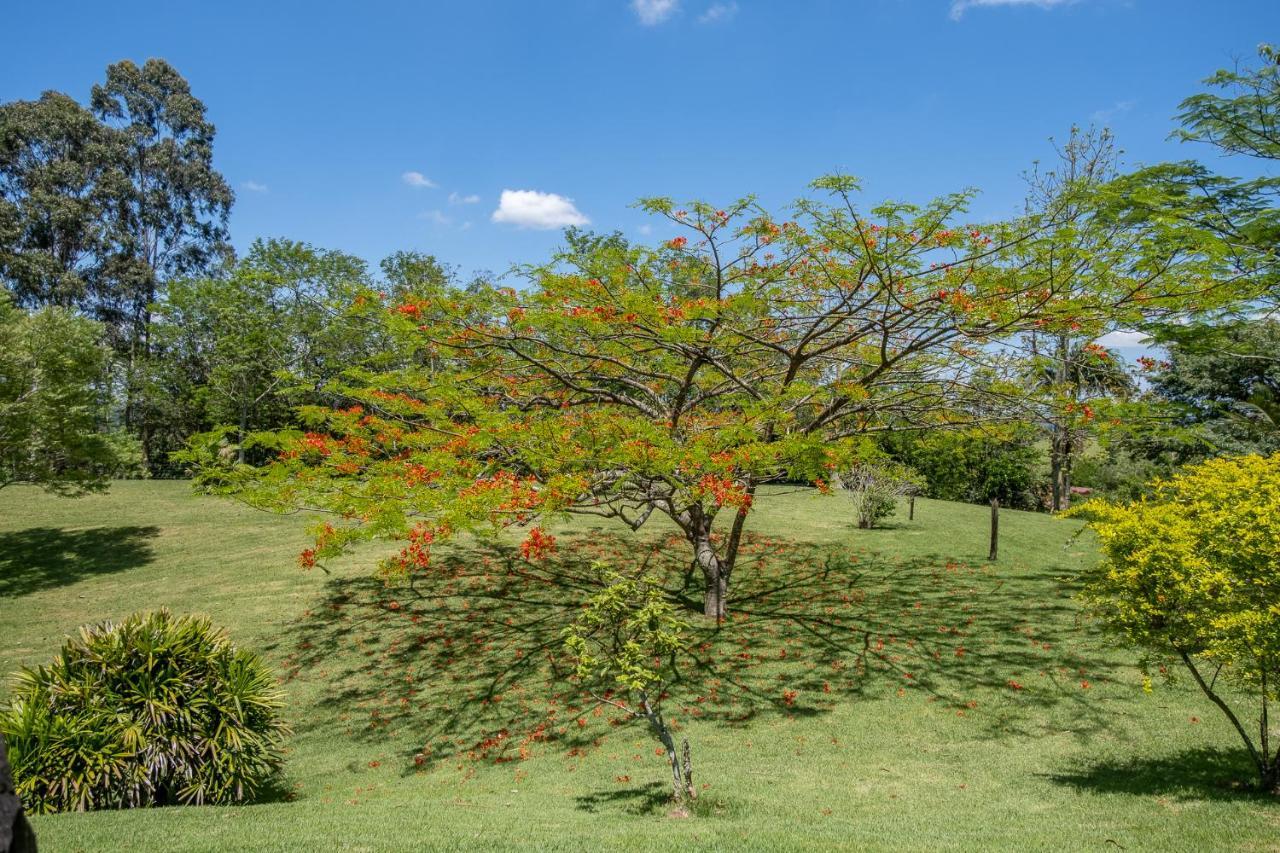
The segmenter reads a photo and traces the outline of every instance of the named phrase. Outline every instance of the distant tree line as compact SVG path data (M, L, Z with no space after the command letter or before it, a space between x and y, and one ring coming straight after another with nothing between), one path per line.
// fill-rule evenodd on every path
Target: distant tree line
M380 337L332 324L333 310L376 283L362 259L288 240L260 240L239 260L231 248L227 224L235 193L213 164L214 126L186 80L168 62L152 58L140 66L128 60L112 64L85 106L64 93L49 91L36 100L0 104L0 335L7 345L0 355L0 483L39 482L70 493L98 487L111 476L178 476L184 472L171 457L191 436L224 424L239 434L291 424L298 404L325 402L324 384L342 371L383 353ZM386 259L377 285L393 291L444 285L454 273L428 256L405 252Z
M237 259L227 229L235 193L213 165L215 128L185 79L166 61L112 64L85 104L57 91L0 106L0 332L8 342L0 385L0 483L47 482L70 492L94 487L110 476L184 476L183 452L193 436L216 434L224 452L241 462L264 461L272 452L246 440L251 434L297 426L301 407L340 405L343 376L423 365L436 372L452 369L441 349L427 353L368 317L352 319L351 305L362 298L425 305L454 289L480 293L483 281L461 289L456 272L425 253L398 252L372 271L360 258L283 239L259 240ZM1109 131L1073 129L1050 166L1029 171L1025 221L1038 224L1018 237L1014 223L992 224L981 232L1002 239L999 261L1053 296L1041 319L991 333L984 346L1003 350L977 370L960 350L950 367L933 366L932 382L954 367L944 403L954 409L954 423L926 423L905 408L861 424L880 454L919 473L927 496L1060 510L1081 490L1134 494L1150 476L1214 455L1275 449L1279 408L1273 319L1275 248L1280 231L1274 178L1230 179L1190 160L1124 172ZM1182 105L1181 136L1263 164L1279 160L1275 53L1263 47L1261 66L1219 73ZM914 223L922 235L964 207L966 196L949 196L926 208L874 209L829 247L847 253L859 239L867 270L901 259L905 276L929 275L927 260L950 244L890 260L886 240L857 230L875 218ZM633 247L622 237L569 230L559 263L626 257ZM1165 350L1136 369L1096 340L1121 328L1148 332ZM917 305L896 305L900 317L915 321L925 304L974 312L960 268L944 266L943 287ZM669 285L671 299L703 299L706 283L680 270ZM1112 312L1087 311L1083 322L1059 322L1076 308L1097 307L1099 293L1114 301ZM991 259L968 243L970 276ZM1175 291L1179 298L1151 301L1150 293Z

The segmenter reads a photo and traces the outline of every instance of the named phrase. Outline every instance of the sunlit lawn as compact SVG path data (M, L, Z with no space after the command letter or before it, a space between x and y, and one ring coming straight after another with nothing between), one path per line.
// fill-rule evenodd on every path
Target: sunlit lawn
M471 543L440 555L438 576L413 588L386 588L372 576L373 551L307 573L296 567L307 519L273 516L191 493L187 483L129 481L103 496L68 501L13 487L0 492L0 670L41 661L78 625L156 606L210 613L238 642L263 650L282 676L293 732L283 788L264 803L240 808L176 808L35 818L43 850L290 850L485 847L1008 849L1280 849L1280 803L1250 794L1248 761L1212 708L1186 685L1144 693L1133 659L1083 621L1073 598L1074 575L1093 553L1075 524L1039 515L1005 512L1000 562L985 563L988 509L919 500L915 522L895 519L886 530L858 531L840 499L805 490L761 499L749 556L734 576L733 618L719 630L699 618L669 704L692 751L701 798L691 819L668 815L663 761L643 728L584 702L556 671L561 629L595 581L593 559L628 567L645 560L693 610L700 605L697 578L687 579L687 549L659 525L636 536L605 524L579 523L560 531L557 559L532 567L503 543Z

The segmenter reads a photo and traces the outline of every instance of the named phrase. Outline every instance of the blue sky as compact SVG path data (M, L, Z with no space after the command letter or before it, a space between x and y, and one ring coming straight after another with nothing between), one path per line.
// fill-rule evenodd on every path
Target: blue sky
M110 61L164 57L185 75L217 124L216 164L238 191L230 227L239 248L262 236L281 236L352 252L374 262L397 248L428 251L468 272L542 259L560 238L555 223L580 222L640 239L663 237L664 228L628 206L642 194L724 201L750 192L776 208L801 193L809 179L839 169L864 177L868 203L887 197L917 200L971 186L984 190L975 212L982 217L1013 211L1023 193L1020 173L1035 159L1052 157L1047 138L1092 121L1111 125L1132 164L1191 156L1213 159L1208 151L1166 141L1177 103L1215 69L1250 56L1261 41L1280 40L1278 0L562 0L329 3L328 2L23 2L6 11L5 51L0 52L0 100L35 97L54 88L84 100Z

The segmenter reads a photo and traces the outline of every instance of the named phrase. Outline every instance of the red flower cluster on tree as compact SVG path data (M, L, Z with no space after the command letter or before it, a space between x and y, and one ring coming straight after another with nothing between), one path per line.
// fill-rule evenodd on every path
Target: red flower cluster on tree
M520 547L522 557L527 561L534 561L554 552L556 541L554 537L543 532L541 528L535 526L529 532L528 536Z
M515 512L517 520L525 517L526 513L540 507L543 501L533 478L522 479L508 471L500 470L491 476L480 479L470 486L461 490L458 494L460 500L477 497L481 497L490 500L497 498L491 514Z
M436 540L437 531L429 526L419 524L409 531L409 545L402 549L392 562L399 568L406 571L421 570L429 568L431 561L430 545Z
M718 506L730 506L745 510L750 510L752 503L752 496L741 486L726 478L707 473L698 483L698 490L705 495L710 495L715 501Z

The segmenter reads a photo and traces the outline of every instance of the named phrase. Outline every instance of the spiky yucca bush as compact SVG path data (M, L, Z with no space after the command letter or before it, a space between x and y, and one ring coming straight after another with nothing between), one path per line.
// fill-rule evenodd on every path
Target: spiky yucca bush
M249 800L280 768L285 727L278 714L283 702L271 673L258 654L237 648L205 616L174 616L165 610L131 615L121 623L82 628L78 638L69 638L53 662L16 674L11 707L0 716L19 793L27 810L38 813L176 804L227 804Z

